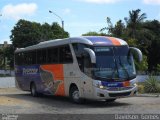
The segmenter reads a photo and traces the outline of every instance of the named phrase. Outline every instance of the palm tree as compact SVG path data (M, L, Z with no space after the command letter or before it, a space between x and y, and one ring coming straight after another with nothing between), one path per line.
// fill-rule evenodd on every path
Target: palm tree
M134 40L136 37L136 33L139 28L140 30L141 24L144 20L145 19L147 18L145 13L140 14L141 10L139 9L135 10L129 11L129 18L125 17L127 18L124 18L127 24L127 29L128 27L129 33L130 35L128 36L133 37Z

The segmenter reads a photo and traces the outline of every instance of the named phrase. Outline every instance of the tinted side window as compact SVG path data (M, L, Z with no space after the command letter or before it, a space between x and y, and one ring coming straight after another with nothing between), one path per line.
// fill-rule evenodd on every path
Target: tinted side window
M37 60L35 59L37 58L36 55L37 57L36 51L33 51L32 54L32 64L36 64Z
M15 56L15 64L18 65L22 65L27 63L25 63L26 57L25 59L24 53L20 52L22 53L16 53Z
M58 63L58 48L48 48L47 51L47 62L50 63Z
M46 49L40 49L42 50L38 50L37 53L37 63L40 64L45 64L46 62L46 52L47 54Z
M72 63L73 61L72 55L71 52L69 45L65 45L67 46L63 46L59 47L59 62L62 63Z
M36 51L30 51L32 52L28 52L27 55L27 61L28 65L36 64Z
M23 59L24 65L29 65L30 63L30 54L28 52L24 52L24 56Z

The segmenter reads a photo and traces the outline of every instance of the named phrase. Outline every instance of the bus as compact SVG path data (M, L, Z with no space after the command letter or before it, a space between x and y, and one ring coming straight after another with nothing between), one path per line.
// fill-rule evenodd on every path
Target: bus
M134 61L135 60L139 61L138 62L142 61L142 52L137 48L133 47L129 47L127 43L123 40L118 38L105 36L85 36L81 37L76 37L61 39L47 41L38 43L38 44L24 48L20 48L15 51L15 76L17 87L25 91L30 91L32 96L37 96L41 94L49 95L62 96L66 96L70 97L73 102L77 103L81 103L85 99L100 100L104 100L110 102L114 101L118 98L133 96L137 94L136 73Z

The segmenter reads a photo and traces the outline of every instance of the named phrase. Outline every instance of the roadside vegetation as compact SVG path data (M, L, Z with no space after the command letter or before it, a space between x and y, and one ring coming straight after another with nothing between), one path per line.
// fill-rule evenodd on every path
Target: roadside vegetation
M155 76L149 76L147 80L145 82L139 83L138 84L138 93L143 94L143 93L156 94L160 93L160 80Z

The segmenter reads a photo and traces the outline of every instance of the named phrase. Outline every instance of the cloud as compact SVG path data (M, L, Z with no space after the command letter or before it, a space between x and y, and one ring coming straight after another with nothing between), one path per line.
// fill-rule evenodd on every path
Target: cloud
M160 0L144 0L142 1L146 4L159 5L160 5Z
M102 4L106 3L106 4L119 2L120 1L124 1L122 0L76 0L79 1L91 3L95 3Z
M25 3L21 3L23 4L19 4L15 5L9 4L3 7L1 11L2 14L4 18L10 19L14 19L16 20L21 18L22 17L27 15L28 16L33 15L37 9L38 8L36 4L34 3L27 3L29 4Z

